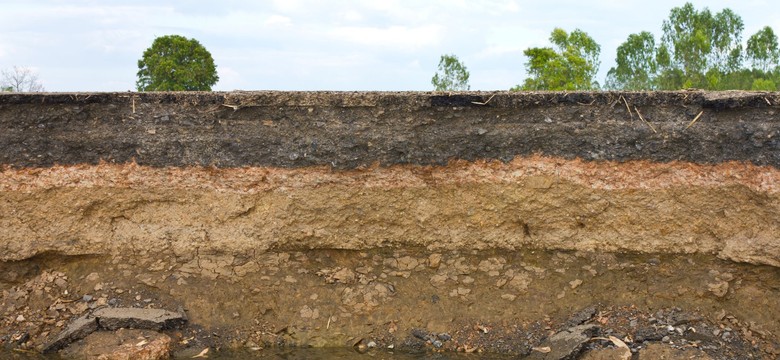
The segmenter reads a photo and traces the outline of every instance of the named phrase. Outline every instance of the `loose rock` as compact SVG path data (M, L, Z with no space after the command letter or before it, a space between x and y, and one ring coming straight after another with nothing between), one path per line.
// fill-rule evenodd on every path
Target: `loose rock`
M557 333L551 336L537 347L542 348L550 348L550 352L545 353L539 352L532 352L526 359L533 360L559 360L568 359L577 354L591 337L591 335L599 328L595 325L589 324L587 325L579 325Z

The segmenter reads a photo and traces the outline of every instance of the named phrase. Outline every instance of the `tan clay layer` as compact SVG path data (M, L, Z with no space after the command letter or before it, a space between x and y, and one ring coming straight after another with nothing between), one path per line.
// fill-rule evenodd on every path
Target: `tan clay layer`
M523 248L678 253L712 253L727 259L780 266L780 195L777 190L780 173L775 169L735 163L712 165L636 162L621 163L572 161L537 157L517 159L510 163L454 163L444 167L399 166L335 172L324 168L286 169L251 168L231 169L191 168L154 169L133 165L113 165L58 167L50 169L4 169L0 183L0 260L21 260L49 250L67 254L134 254L143 258L170 252L185 262L202 254L245 255L269 249L327 248L360 249L393 246L422 246L434 249L518 249Z
M507 163L496 161L455 161L446 166L401 165L353 170L333 170L328 167L312 167L295 169L260 167L233 168L187 167L154 168L135 164L114 164L59 166L48 168L0 168L0 191L15 191L30 192L42 189L106 187L140 189L186 189L215 190L220 192L255 193L288 188L314 188L326 185L342 185L366 188L414 188L418 187L473 184L510 184L529 181L529 186L550 186L544 181L536 185L538 175L552 180L568 182L593 189L614 190L637 189L651 190L687 186L704 187L743 186L757 192L776 193L780 190L780 169L738 162L729 162L711 165L682 162L658 163L646 161L631 161L627 162L567 160L558 158L535 156L530 157L518 157Z

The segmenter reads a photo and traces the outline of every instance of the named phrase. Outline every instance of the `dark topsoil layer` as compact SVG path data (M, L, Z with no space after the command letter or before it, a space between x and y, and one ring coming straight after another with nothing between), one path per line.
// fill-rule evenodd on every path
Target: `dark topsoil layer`
M711 164L733 160L780 167L780 93L683 91L622 93L610 92L543 93L315 92L106 93L0 94L0 164L15 167L46 167L56 164L94 164L102 161L157 166L213 165L218 167L261 166L298 167L327 164L336 168L354 168L376 164L444 164L451 160L499 159L507 162L514 157L535 154L592 160L648 160L664 162L677 160Z

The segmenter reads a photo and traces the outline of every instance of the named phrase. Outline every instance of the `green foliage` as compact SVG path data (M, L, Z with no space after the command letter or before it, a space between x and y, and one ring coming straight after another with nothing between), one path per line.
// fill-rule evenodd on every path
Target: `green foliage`
M662 42L670 53L668 61L660 62L661 71L674 74L674 76L665 76L665 82L658 87L665 89L676 89L690 87L709 89L717 89L720 81L721 74L739 69L741 65L742 52L741 43L741 33L744 28L743 19L729 9L725 9L714 15L706 8L700 11L696 10L691 3L686 3L683 7L672 8L669 18L663 22L663 31Z
M465 66L458 60L457 56L451 54L449 55L442 55L438 66L438 70L431 81L435 91L466 91L470 89L470 86L468 82L470 74Z
M685 88L697 88L711 90L744 89L775 91L780 83L780 51L777 38L770 27L766 27L749 38L744 52L741 43L744 26L741 18L728 8L714 15L709 9L697 10L689 2L683 6L671 9L668 20L664 20L661 42L657 44L652 34L647 32L629 35L628 39L618 47L615 67L608 72L606 86L612 89L643 90L673 90ZM752 62L752 69L746 69L743 65L743 59Z
M610 89L623 89L630 90L651 89L655 88L654 80L657 75L658 67L657 57L662 61L667 62L668 52L656 55L656 51L655 40L652 34L648 32L640 32L642 33L629 35L627 41L620 45L617 50L617 66L610 69L607 75L606 87Z
M136 84L138 91L210 91L219 79L212 56L197 40L175 35L169 35L156 38L151 47L145 51L142 58L138 62L138 79Z
M778 48L778 39L771 27L766 26L748 39L747 43L746 54L747 58L751 61L754 69L758 69L766 72L778 66L780 59L780 51Z
M752 84L750 89L752 90L759 91L777 91L777 87L774 81L769 79L755 79Z
M600 46L586 33L576 28L571 34L557 27L551 32L550 41L555 47L531 48L525 50L524 54L528 59L526 70L529 76L524 82L522 86L513 87L512 90L586 90L598 88L599 84L594 80L599 67Z

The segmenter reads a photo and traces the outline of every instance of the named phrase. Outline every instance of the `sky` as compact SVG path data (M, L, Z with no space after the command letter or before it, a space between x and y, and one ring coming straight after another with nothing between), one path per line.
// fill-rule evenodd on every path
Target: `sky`
M684 5L685 1L569 0L526 1L500 0L277 0L255 1L71 0L3 0L0 9L0 70L24 65L35 70L47 91L126 91L135 89L137 62L156 37L175 34L198 40L213 55L220 79L213 90L302 90L381 91L432 90L431 80L442 54L455 54L469 70L471 90L504 90L521 83L525 77L523 49L548 45L549 34L556 26L569 31L580 28L601 44L601 64L597 80L602 83L607 71L614 65L616 48L632 33L650 31L660 39L662 23L672 8ZM775 2L759 0L691 1L698 10L707 7L715 13L728 7L741 16L745 24L742 41L765 26L770 26L780 34L780 9Z

